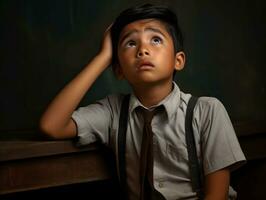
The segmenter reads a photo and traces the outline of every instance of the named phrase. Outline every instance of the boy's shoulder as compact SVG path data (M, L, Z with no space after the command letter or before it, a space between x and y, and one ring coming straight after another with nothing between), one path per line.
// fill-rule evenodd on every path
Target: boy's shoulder
M119 93L112 93L114 94L110 94L105 97L105 99L111 102L121 102L126 95L127 94Z
M108 95L104 98L99 101L100 102L101 102L109 107L113 110L119 111L122 104L122 102L124 98L127 94L119 93L113 93L115 94L110 94Z
M215 97L206 96L203 96L199 97L198 101L199 105L204 106L210 107L214 107L214 108L216 107L223 106L222 102L217 98Z
M216 110L225 109L223 104L222 103L218 98L210 96L199 96L198 99L197 103L195 107L195 110L199 109L200 110L207 110L205 111ZM187 106L188 103L190 98L192 95L188 93L181 92L180 99L181 97L181 102L182 102Z

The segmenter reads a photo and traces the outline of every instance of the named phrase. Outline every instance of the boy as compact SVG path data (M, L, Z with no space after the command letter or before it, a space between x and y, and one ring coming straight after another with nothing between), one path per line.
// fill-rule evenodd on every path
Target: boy
M118 78L127 80L133 89L129 102L125 157L126 161L126 175L127 179L126 190L127 198L132 200L137 199L197 199L197 195L192 188L188 163L187 146L185 139L185 127L184 123L187 105L191 95L183 93L173 81L173 74L184 67L185 59L182 37L175 14L167 8L147 4L130 8L121 13L110 28L105 32L101 49L88 65L61 91L51 103L41 118L40 127L48 135L56 139L62 139L78 137L80 146L99 140L103 143L110 146L117 152L117 139L119 123L120 109L124 95L111 95L91 105L75 110L82 98L100 74L111 64ZM195 107L192 122L198 157L200 158L204 173L204 200L210 200L228 199L228 193L233 199L232 191L229 186L230 178L230 170L237 168L243 163L245 159L226 111L221 103L217 99L208 97L200 97ZM145 136L143 132L144 120L141 110L156 111L151 121L152 141L145 152L148 156L143 158ZM146 166L144 175L142 174L143 166ZM145 196L148 190L152 192ZM152 165L145 164L146 161Z

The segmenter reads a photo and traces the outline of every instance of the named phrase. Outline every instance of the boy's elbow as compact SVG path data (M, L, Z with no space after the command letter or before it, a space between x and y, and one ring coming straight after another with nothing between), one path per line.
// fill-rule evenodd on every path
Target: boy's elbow
M42 133L47 137L50 139L59 140L66 139L70 139L75 137L76 135L76 127L74 123L71 119L65 126L59 125L57 123L53 123L53 121L47 121L43 119L41 119L39 123L39 128Z
M44 120L42 118L39 123L39 128L42 134L43 132L44 136L48 137L50 139L59 139L57 135L58 133L58 132L55 127Z

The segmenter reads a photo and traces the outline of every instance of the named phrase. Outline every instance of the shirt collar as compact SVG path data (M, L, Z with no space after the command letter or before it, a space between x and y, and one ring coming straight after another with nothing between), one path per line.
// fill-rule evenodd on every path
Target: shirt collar
M176 83L174 81L173 83L173 89L169 95L167 96L160 102L156 105L152 106L151 109L157 107L162 106L164 107L168 117L169 120L175 112L176 113L180 103L180 90ZM140 106L145 108L148 109L143 105L142 105L140 101L138 99L134 94L131 94L129 106L129 111L130 113L134 111L136 108Z

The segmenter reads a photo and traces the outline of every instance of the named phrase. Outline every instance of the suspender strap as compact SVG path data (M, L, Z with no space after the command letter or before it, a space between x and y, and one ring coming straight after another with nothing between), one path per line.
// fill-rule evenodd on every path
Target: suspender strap
M198 158L197 153L194 135L193 134L192 122L193 116L193 111L198 99L197 97L192 96L189 101L188 104L186 114L185 123L186 141L188 154L189 162L189 166L193 190L196 192L200 200L203 199L203 182L202 184L203 177L203 173L200 166Z
M126 191L126 169L125 156L126 136L128 119L128 112L130 95L129 94L125 96L123 100L120 112L119 122L118 143L118 159L119 167L120 187L120 192L121 196L120 198L124 200L127 199Z

